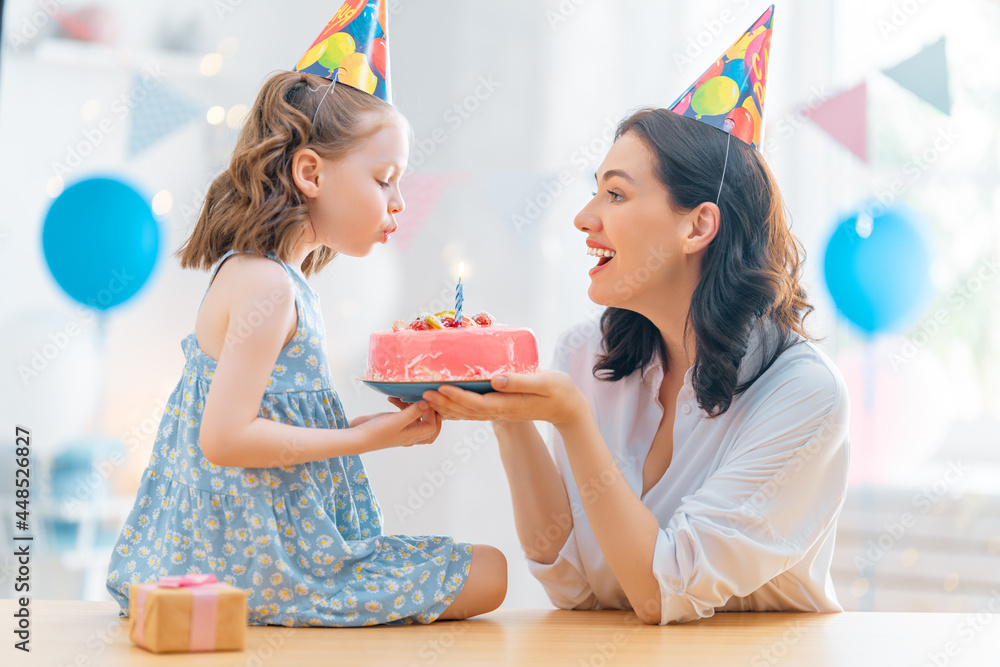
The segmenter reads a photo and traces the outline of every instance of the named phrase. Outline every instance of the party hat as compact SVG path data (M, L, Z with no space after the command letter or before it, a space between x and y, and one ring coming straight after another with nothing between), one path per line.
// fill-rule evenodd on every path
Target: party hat
M391 103L389 76L389 59L387 39L387 0L346 0L340 7L292 71L314 74L355 88Z
M760 151L763 124L768 55L771 41L774 5L771 5L743 35L668 108L678 114L698 120L729 133Z

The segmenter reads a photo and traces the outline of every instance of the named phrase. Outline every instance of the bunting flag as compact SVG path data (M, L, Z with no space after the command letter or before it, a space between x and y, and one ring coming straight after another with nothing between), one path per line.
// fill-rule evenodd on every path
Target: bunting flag
M145 78L138 73L133 76L132 88L135 105L131 110L130 131L127 142L126 154L129 159L146 150L165 137L202 115L202 106L167 84L156 78ZM145 94L141 96L137 92L142 90Z
M951 99L949 89L949 78L947 66L945 37L941 37L937 42L926 47L910 58L890 68L882 70L885 75L944 113L950 115L951 111Z
M867 132L867 93L866 82L839 94L803 111L802 113L833 138L847 148L863 161L868 163Z
M404 211L398 215L398 229L394 236L393 242L399 245L400 249L405 252L413 241L445 191L452 186L468 181L469 175L463 171L443 174L432 174L414 173L405 175L403 183Z

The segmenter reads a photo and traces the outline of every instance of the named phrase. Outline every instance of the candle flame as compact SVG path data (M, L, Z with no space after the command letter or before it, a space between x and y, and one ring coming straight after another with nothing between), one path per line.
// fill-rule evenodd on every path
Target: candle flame
M459 266L458 274L459 276L459 280L460 282L464 273L464 269L465 265L462 261Z

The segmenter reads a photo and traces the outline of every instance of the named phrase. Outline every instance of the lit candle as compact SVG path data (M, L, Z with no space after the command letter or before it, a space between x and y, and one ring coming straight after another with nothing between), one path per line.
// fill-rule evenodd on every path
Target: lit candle
M455 318L456 327L461 327L462 316L463 296L462 275L464 272L464 262L460 264L458 283L456 289L456 295Z

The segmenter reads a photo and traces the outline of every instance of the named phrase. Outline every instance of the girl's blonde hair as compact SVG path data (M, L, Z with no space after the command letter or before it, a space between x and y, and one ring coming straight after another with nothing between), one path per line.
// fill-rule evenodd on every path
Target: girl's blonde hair
M408 129L408 124L395 108L380 99L340 83L328 90L329 80L314 75L285 71L271 76L262 87L240 133L229 167L212 182L197 222L189 238L174 254L183 268L210 269L229 249L260 254L271 252L287 263L296 244L308 227L309 201L295 186L292 176L292 161L297 151L309 147L326 159L335 160L342 158L390 122L400 122ZM307 277L332 261L337 252L320 245L306 257L300 268Z

